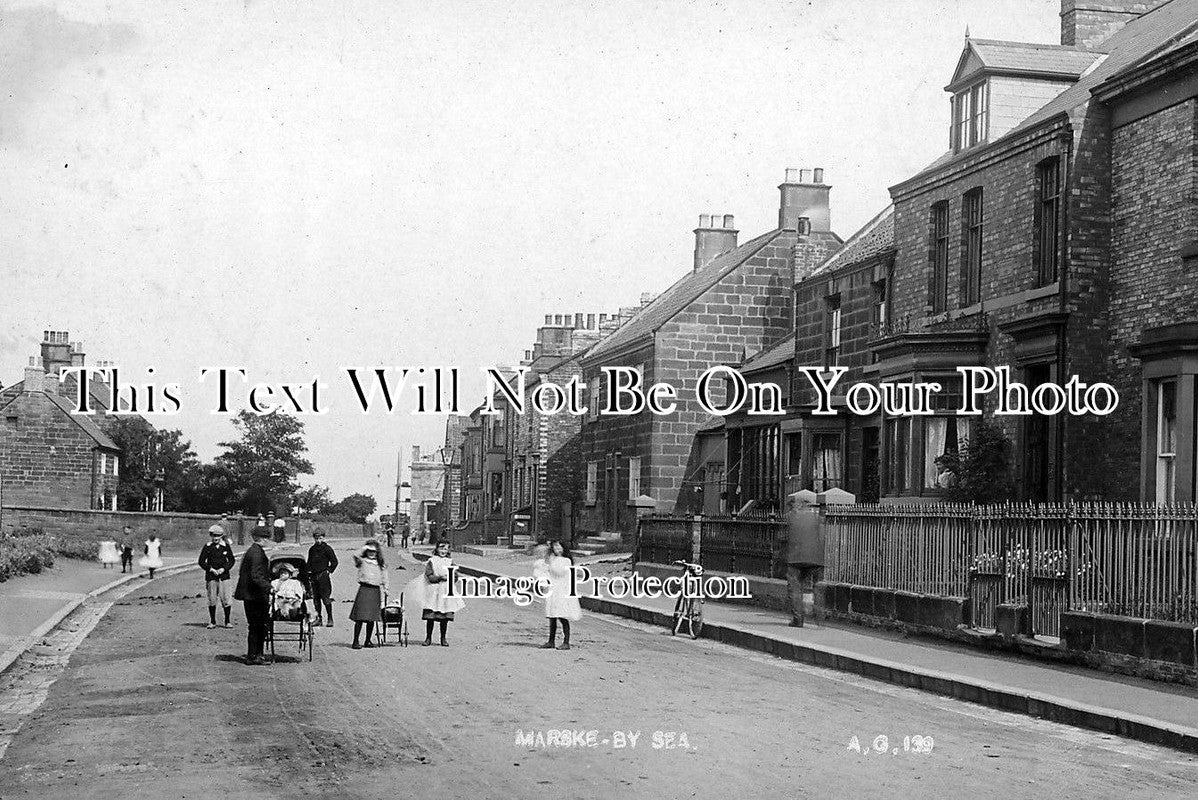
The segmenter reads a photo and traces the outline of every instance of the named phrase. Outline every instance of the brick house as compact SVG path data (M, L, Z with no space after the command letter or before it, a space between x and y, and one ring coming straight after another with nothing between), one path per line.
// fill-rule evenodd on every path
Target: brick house
M807 248L823 253L839 247L842 241L831 231L828 198L830 187L823 183L823 170L789 170L782 186L778 227L738 246L732 216L701 216L695 235L693 267L627 324L586 353L580 364L588 389L588 414L582 429L582 452L586 470L578 522L580 530L631 532L635 527L639 497L648 496L659 511L673 510L683 489L693 437L707 417L696 397L697 379L711 366L740 364L748 353L762 351L792 332L792 289L796 259L810 258ZM677 388L677 407L673 414L659 416L647 411L631 416L599 415L602 367L634 368L646 386L660 381ZM724 400L718 386L715 401ZM809 235L800 243L800 230Z
M704 428L696 438L688 475L693 474L692 494L703 498L703 513L723 513L743 508L749 503L758 510L780 510L784 496L800 489L845 488L866 501L878 499L880 423L877 416L865 418L841 413L835 416L813 415L817 394L797 368L806 366L845 367L848 371L833 396L833 406L843 412L844 385L863 379L872 361L869 345L871 334L887 321L889 312L889 286L894 264L893 207L888 207L851 236L840 249L817 265L818 251L806 250L813 258L796 264L794 291L794 333L737 367L747 383L772 383L781 389L785 414L767 416L736 412ZM718 433L723 439L721 448L703 440ZM722 487L713 485L714 476L724 475ZM718 503L711 496L712 491L719 491Z
M506 412L507 446L506 469L508 522L517 514L528 517L529 531L535 538L561 538L569 542L573 537L573 503L581 489L582 471L580 452L582 418L563 411L555 414L541 414L528 403L522 415L509 405ZM620 315L602 315L577 313L562 315L546 315L544 324L539 328L533 348L527 351L521 365L528 369L525 381L526 399L544 381L564 388L575 377L581 378L580 356L620 321Z
M969 421L953 414L961 388L952 371L959 365L1011 366L1014 378L1031 388L1047 382L1062 384L1075 374L1088 383L1112 379L1127 404L1119 415L995 417L1014 443L1016 482L1024 499L1041 501L1091 496L1133 498L1152 458L1138 456L1151 437L1140 428L1140 388L1147 385L1146 408L1161 393L1171 409L1172 383L1163 379L1184 347L1171 333L1145 331L1142 350L1128 349L1136 332L1174 318L1159 299L1194 295L1183 253L1194 238L1194 117L1193 40L1198 1L1170 0L1162 4L1063 0L1060 46L968 39L950 84L950 151L920 173L893 187L895 260L891 282L889 324L871 344L874 362L866 372L881 381L938 381L946 387L933 416L882 419L881 494L886 499L934 499L942 493L936 459L970 435ZM1142 379L1136 354L1171 364Z
M0 466L9 459L20 460L24 448L33 448L34 453L28 454L41 478L26 477L19 480L4 473L8 481L4 503L19 503L27 491L30 503L44 505L58 497L68 504L64 507L115 509L118 498L119 465L124 455L114 441L118 418L110 414L111 392L107 383L94 375L89 381L89 400L93 415L70 414L76 406L78 385L74 376L61 374L65 368L88 366L81 342L72 342L67 331L46 330L40 346L40 356L31 358L23 380L0 390L0 407L6 408L5 425L21 427L21 433L11 440L12 449L0 450ZM39 424L34 419L48 420L65 413L76 425L95 449L95 468L93 478L86 477L87 470L80 466L85 459L75 458L72 466L59 469L46 460L52 449L54 455L64 452L56 446L43 452L38 437ZM144 498L143 510L161 510L163 498L160 484L155 493ZM123 418L133 417L148 425L142 416L125 414ZM83 491L83 485L94 485L95 492ZM91 366L110 367L110 362L99 362ZM12 487L25 485L21 492ZM37 395L48 397L44 403Z
M91 418L71 413L73 404L60 395L57 377L45 371L39 358L31 357L23 381L7 388L0 396L0 486L3 504L80 509L116 509L120 458L119 448Z
M410 466L411 483L410 494L410 523L412 536L416 539L432 541L444 532L442 505L450 455L444 448L439 448L431 453L423 454L420 445L412 446Z

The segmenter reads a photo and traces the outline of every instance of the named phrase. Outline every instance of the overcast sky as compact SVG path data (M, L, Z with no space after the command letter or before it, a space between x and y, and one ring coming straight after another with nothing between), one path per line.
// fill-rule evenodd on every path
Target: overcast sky
M832 227L845 238L888 203L887 188L938 156L947 145L947 84L969 28L975 37L1058 42L1057 0L819 0L815 2L319 2L69 2L33 4L0 1L0 384L16 382L46 328L68 330L93 359L115 360L135 382L154 366L157 380L182 384L184 410L155 423L183 430L206 460L232 432L227 418L211 415L214 388L199 381L200 366L244 366L255 380L310 381L315 373L330 384L327 415L306 419L315 480L337 496L365 491L389 511L397 449L440 444L444 418L360 414L339 370L350 365L457 365L464 371L464 412L479 398L482 366L519 361L545 313L610 312L666 287L690 267L697 216L703 212L734 213L743 241L775 227L779 183L786 167L823 167L832 189Z

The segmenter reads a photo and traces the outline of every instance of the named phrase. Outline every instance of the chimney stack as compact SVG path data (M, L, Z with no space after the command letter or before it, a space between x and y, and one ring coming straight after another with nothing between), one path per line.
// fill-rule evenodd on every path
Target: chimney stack
M43 392L46 379L40 357L30 356L28 365L25 369L24 381L22 389L26 393Z
M72 366L72 346L69 340L69 333L64 331L52 331L45 331L41 347L41 358L44 371L49 374L57 377L63 367Z
M1163 0L1062 0L1060 13L1061 23L1061 44L1099 52L1108 52L1104 42L1130 21L1162 4Z
M700 214L699 227L695 229L694 271L697 271L708 264L717 257L737 247L738 231L734 229L734 215L718 215Z
M831 231L830 222L829 195L831 187L823 183L824 171L821 167L812 170L788 168L785 174L785 181L779 187L781 195L779 215L779 228L783 230L796 230L799 218L804 217L810 221L811 230L817 232L827 232Z

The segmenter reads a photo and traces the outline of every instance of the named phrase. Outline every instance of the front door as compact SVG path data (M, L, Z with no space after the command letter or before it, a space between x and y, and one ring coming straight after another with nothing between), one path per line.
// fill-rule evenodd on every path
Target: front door
M1024 418L1023 428L1025 445L1024 449L1023 482L1027 500L1041 503L1051 500L1050 471L1050 444L1051 436L1050 417L1034 413ZM1050 380L1050 367L1046 363L1027 367L1025 371L1025 382L1030 393L1034 388Z

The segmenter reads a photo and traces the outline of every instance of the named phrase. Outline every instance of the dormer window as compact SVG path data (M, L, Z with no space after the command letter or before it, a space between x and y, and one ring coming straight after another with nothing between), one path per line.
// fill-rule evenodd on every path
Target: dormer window
M988 82L984 80L965 88L953 95L952 102L953 117L952 146L954 152L958 152L988 140L989 132L989 99Z

